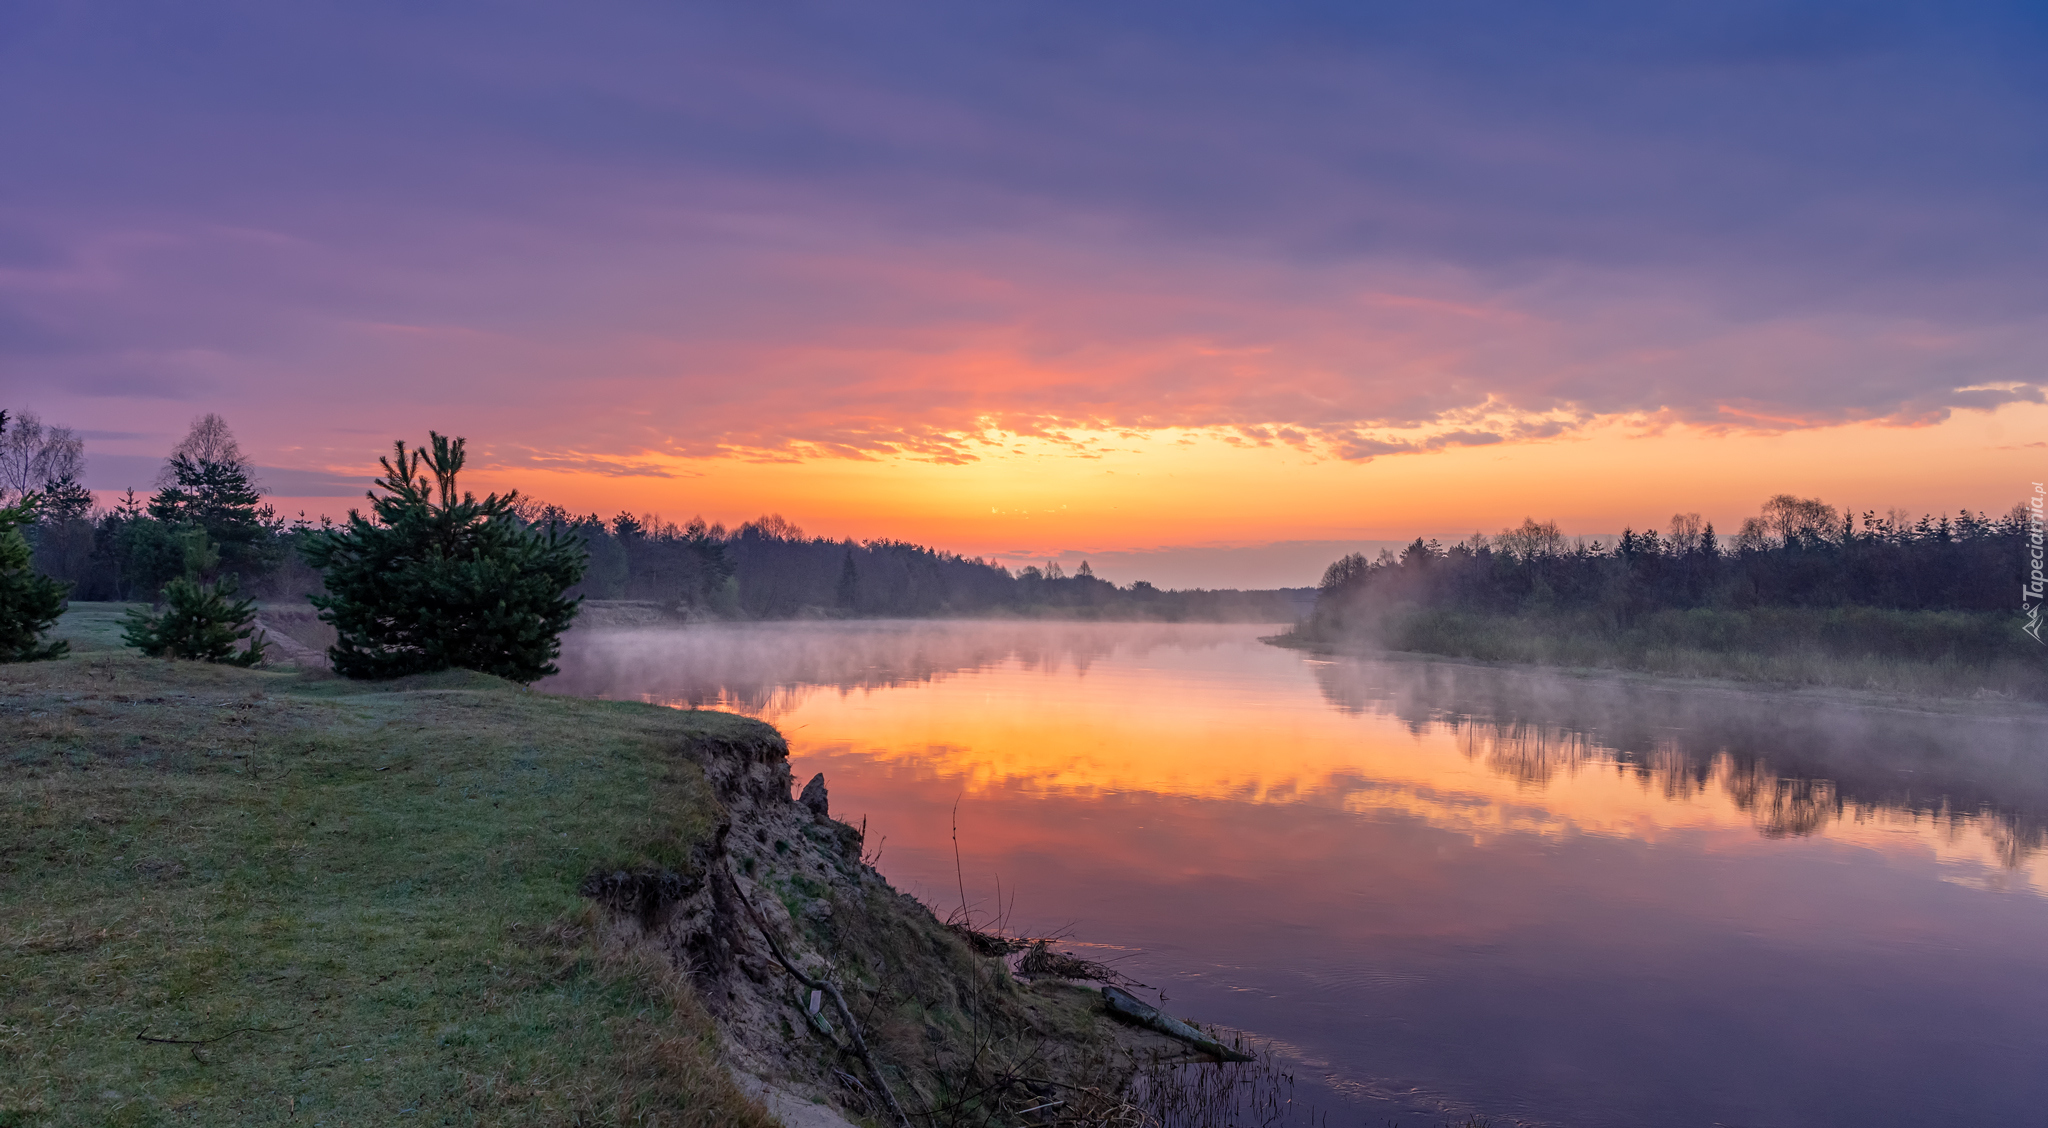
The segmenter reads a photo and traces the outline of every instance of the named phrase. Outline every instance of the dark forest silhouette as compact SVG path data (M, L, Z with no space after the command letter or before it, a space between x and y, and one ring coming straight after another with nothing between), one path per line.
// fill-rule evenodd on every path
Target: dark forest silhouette
M1905 687L1911 682L1867 663L1888 662L1940 667L1973 684L2036 697L2048 694L2043 678L2048 652L2029 635L2021 594L2039 524L2023 503L1997 519L1966 511L1942 517L1844 513L1816 499L1778 495L1725 542L1698 515L1678 515L1665 533L1627 531L1613 544L1568 541L1554 524L1529 520L1492 538L1477 536L1449 547L1418 539L1399 554L1349 555L1326 569L1312 614L1284 638L1306 645L1362 644L1462 657L1875 687Z
M1837 646L1907 657L2005 651L2009 642L1989 616L2014 609L2034 526L2024 504L1995 519L1967 511L1941 516L1841 512L1818 500L1778 495L1726 542L1696 514L1675 516L1665 532L1627 530L1615 544L1572 542L1552 523L1535 522L1448 546L1419 538L1399 554L1347 555L1329 566L1294 639L1323 643L1365 637L1404 648L1460 651L1452 639L1477 619L1523 618L1554 632L1616 634L1655 628L1674 644L1723 649L1774 643L1773 634L1833 631ZM638 602L680 618L921 617L1019 614L1098 619L1292 621L1305 609L1307 591L1162 590L1142 581L1121 587L1095 577L1086 563L1069 576L1055 563L1019 569L903 541L814 538L776 514L729 529L697 518L680 524L621 512L608 520L523 498L515 510L519 522L572 537L589 553L589 570L570 594L590 600ZM321 580L302 554L332 523L282 519L262 500L263 491L223 419L208 414L171 453L152 494L97 509L77 482L84 450L74 433L24 417L0 457L0 499L37 492L40 506L30 537L36 570L69 584L74 600L151 600L185 569L185 545L196 531L219 549L221 573L262 598L293 601L319 592ZM1771 617L1773 611L1835 613L1831 619Z
M2023 504L1995 520L1965 511L1949 517L1840 513L1820 500L1778 495L1727 544L1696 514L1675 516L1667 533L1626 531L1613 545L1567 541L1555 524L1528 521L1493 538L1478 535L1448 548L1419 538L1398 555L1385 551L1373 562L1356 553L1330 565L1319 587L1318 614L1341 618L1351 609L1399 602L1492 613L1592 610L1622 621L1655 610L1866 607L1914 611L1990 611L2014 608L2024 573L2031 515Z
M1299 591L1163 590L1143 581L1121 587L1095 577L1086 562L1070 576L1055 563L1012 571L997 563L896 540L839 540L810 536L777 514L729 530L697 519L681 525L620 514L608 522L594 515L577 516L554 506L529 505L521 515L533 524L563 529L582 539L591 557L590 571L573 593L593 599L646 601L683 615L757 619L805 617L919 617L1018 614L1101 619L1289 621L1299 616Z
M681 524L621 512L609 520L522 498L514 512L519 523L573 537L590 554L586 576L568 594L591 600L638 602L674 618L756 619L1024 615L1098 619L1292 621L1304 610L1309 591L1161 590L1143 580L1123 587L1100 580L1085 563L1071 576L1054 563L1012 571L998 563L896 540L837 540L810 536L777 514L727 529L696 518ZM296 601L321 592L321 576L305 561L305 551L335 526L327 520L283 519L266 503L252 468L219 415L201 417L166 461L154 492L144 498L131 489L112 507L96 508L75 477L82 465L82 444L64 428L31 430L21 449L0 462L43 500L31 535L36 570L69 584L72 600L151 601L186 571L186 544L200 533L220 552L218 573L261 599Z

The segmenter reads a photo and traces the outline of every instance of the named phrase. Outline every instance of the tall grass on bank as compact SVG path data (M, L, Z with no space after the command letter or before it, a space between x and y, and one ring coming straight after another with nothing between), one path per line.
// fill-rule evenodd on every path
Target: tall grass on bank
M1315 616L1275 639L1285 645L1325 648L1379 647L1452 657L1564 667L1620 669L1652 674L1949 697L1989 694L2048 701L2048 652L2019 631L2012 615L2001 613L1782 608L1663 610L1639 615L1627 622L1596 612L1558 612L1499 615L1402 605L1372 617L1356 616L1341 626Z
M759 739L767 729L735 716L533 695L491 677L454 672L367 688L327 677L140 659L107 646L114 608L78 606L66 626L76 652L62 661L0 667L0 1125L557 1124L767 1125L717 1065L714 1028L689 989L660 962L620 946L574 889L592 868L675 863L718 817L702 773L677 750L696 738Z

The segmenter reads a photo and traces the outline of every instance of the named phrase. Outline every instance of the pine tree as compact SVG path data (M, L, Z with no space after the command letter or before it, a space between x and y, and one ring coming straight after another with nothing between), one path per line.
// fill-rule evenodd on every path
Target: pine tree
M65 609L68 586L34 572L31 567L33 552L21 530L36 520L41 498L23 486L13 504L0 507L0 662L26 661L55 658L69 651L67 642L40 643L40 637L52 627ZM20 444L8 440L9 413L0 410L0 448L10 452Z
M47 525L90 520L94 502L92 492L72 477L67 475L54 480L41 492L42 498L38 513L40 520Z
M239 590L236 578L231 575L211 579L220 563L219 549L195 526L179 536L185 555L187 575L167 582L162 592L166 607L161 614L132 609L124 620L124 642L150 656L251 667L264 660L265 637L253 626L256 610L253 600L235 598ZM248 639L247 648L238 653L235 645Z
M375 521L353 511L346 525L311 535L303 554L324 575L327 594L311 600L340 636L328 652L337 672L356 678L387 678L451 668L472 669L528 684L556 671L560 634L573 621L579 600L564 597L585 571L588 557L576 535L558 527L538 528L523 525L513 512L519 496L457 494L456 477L464 462L464 440L430 432L431 451L408 450L402 441L394 444L395 458L380 459L386 474L375 483L386 493L370 495ZM435 477L432 484L420 472L423 462Z
M148 503L148 515L169 528L188 523L205 529L206 535L220 547L227 569L247 576L268 570L275 561L270 551L270 513L261 503L262 494L252 478L248 467L239 460L211 461L175 452L164 467L165 484Z
M12 506L0 507L0 663L56 658L67 652L69 643L61 641L45 643L39 641L66 609L67 585L36 573L30 568L32 551L21 529L35 519L38 495L31 493ZM0 427L4 427L5 415L0 412Z

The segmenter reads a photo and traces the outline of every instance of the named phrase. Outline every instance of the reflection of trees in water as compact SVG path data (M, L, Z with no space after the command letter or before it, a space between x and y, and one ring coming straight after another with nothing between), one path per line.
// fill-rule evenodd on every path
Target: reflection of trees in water
M1465 755L1520 785L1537 788L1582 771L1617 771L1675 802L1718 789L1768 837L1809 835L1845 818L1863 819L1888 810L1923 819L1953 838L1973 829L1984 836L2004 865L2014 869L2048 845L2048 766L2036 749L2048 746L2048 718L2035 711L1979 715L1865 705L1813 696L1717 688L1682 688L1618 678L1583 678L1534 671L1408 660L1316 662L1314 670L1326 700L1338 710L1395 717L1415 733L1441 726L1454 732Z
M1445 722L1457 736L1465 757L1483 761L1491 770L1520 784L1542 787L1560 772L1572 774L1599 753L1585 734L1524 721L1514 721L1496 725L1475 723L1466 718L1446 717Z
M1722 785L1737 807L1750 815L1758 828L1767 838L1809 835L1841 817L1844 809L1834 780L1782 777L1761 761L1738 763L1723 755Z
M1113 654L1140 655L1162 648L1192 649L1245 640L1249 627L1221 624L1142 624L1020 621L977 622L900 620L695 626L687 628L571 631L563 639L562 673L541 684L547 691L572 695L645 700L670 705L722 708L772 718L789 713L815 693L835 691L842 695L936 682L954 675L1011 663L1052 676L1071 670L1085 675L1093 664Z
M774 723L781 717L793 712L823 687L805 685L754 687L741 691L722 688L708 691L696 690L685 696L668 696L656 693L644 693L638 699L647 703L666 707L713 709L743 714ZM842 696L852 689L841 689Z

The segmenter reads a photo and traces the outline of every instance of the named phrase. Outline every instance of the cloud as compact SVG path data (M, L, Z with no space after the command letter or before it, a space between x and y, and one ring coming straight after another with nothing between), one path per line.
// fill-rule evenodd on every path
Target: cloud
M2043 30L1990 12L1940 21L1912 8L1654 10L1481 4L1467 11L1130 5L1013 10L883 2L859 15L686 5L588 15L362 5L340 15L193 5L176 22L76 9L27 20L0 51L0 96L45 108L0 121L0 144L16 154L0 216L0 366L57 417L144 432L165 401L228 410L259 450L293 444L310 464L348 464L366 434L465 429L511 464L659 475L681 457L979 460L1011 438L1197 428L1347 459L1563 438L1596 419L1764 432L1876 420L1907 426L2044 398L2048 156L2032 141L2045 96L2027 81Z
M251 468L256 479L267 494L282 497L359 497L367 491L373 474L365 473L359 476L287 467L256 465ZM90 490L117 491L132 488L144 497L153 491L165 457L98 452L89 448L83 482ZM163 444L167 452L171 442L166 440Z
M534 450L514 451L488 449L480 452L492 465L526 467L543 470L593 474L602 477L636 477L673 478L699 475L681 473L672 466L639 459L627 459L599 454L559 453Z

